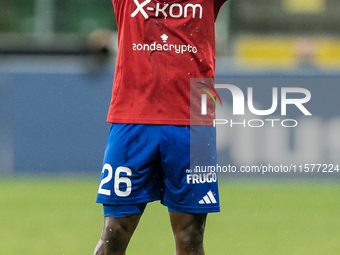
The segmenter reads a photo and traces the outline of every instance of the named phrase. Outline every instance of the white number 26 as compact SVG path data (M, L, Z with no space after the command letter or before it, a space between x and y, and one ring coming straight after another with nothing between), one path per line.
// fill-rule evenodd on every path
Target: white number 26
M132 186L131 181L129 178L124 176L120 177L120 173L124 173L128 176L132 175L131 169L124 167L121 166L116 169L115 173L114 184L114 191L118 197L126 197L130 195ZM108 175L106 177L102 179L99 186L98 193L101 194L110 196L111 194L111 190L102 188L104 184L110 182L113 176L113 170L110 164L105 164L103 167L102 173L103 173L107 170L108 171ZM121 190L119 189L120 183L124 183L126 184L126 188L125 190Z

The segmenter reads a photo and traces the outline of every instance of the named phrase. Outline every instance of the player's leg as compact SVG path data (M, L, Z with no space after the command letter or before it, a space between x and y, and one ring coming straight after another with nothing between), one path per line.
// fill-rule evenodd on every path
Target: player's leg
M175 239L176 246L176 250L175 255L201 255L205 254L204 252L203 241L206 219L207 214L189 214L172 211L168 214L170 214L170 219Z
M140 219L141 215L135 214L130 216L124 217L115 217L107 216L104 218L104 222L101 237L94 251L94 255L124 255L129 242L135 230Z
M152 201L161 199L162 195L161 190L161 173L157 170L160 168L158 156L158 142L157 127L150 125L113 124L111 128L105 152L103 165L96 202L103 204L104 214L105 220L102 234L94 254L99 255L124 254L127 246L147 203Z
M216 170L213 169L216 167L216 142L215 129L212 127L195 127L189 128L178 126L165 126L163 132L165 135L162 137L161 148L162 165L164 173L164 186L162 203L168 207L170 212L170 218L175 238L176 246L176 255L191 254L199 255L204 254L203 241L207 213L220 212L219 202L217 176Z
M124 254L130 240L138 224L140 218L144 211L146 207L146 203L139 203L141 204L125 205L103 205L104 217L104 223L102 232L101 237L94 251L94 255L112 255L110 254L119 255Z

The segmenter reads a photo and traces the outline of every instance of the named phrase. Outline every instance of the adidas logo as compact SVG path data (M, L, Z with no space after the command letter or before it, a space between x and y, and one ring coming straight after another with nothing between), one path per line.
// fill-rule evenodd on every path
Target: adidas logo
M213 191L209 191L207 194L207 195L204 196L203 199L202 198L199 202L199 204L216 204L217 202L212 192Z

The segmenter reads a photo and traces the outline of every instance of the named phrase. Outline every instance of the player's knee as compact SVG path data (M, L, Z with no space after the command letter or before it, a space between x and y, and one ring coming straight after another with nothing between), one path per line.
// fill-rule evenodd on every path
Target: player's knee
M129 241L131 237L131 235L130 231L125 228L121 225L117 224L116 225L107 227L104 231L104 233L102 236L102 240L103 244L106 248L106 250L115 251L125 251L126 248Z
M124 254L130 239L139 221L140 215L132 215L127 217L105 217L104 221L104 225L100 241L99 241L95 250L95 255L114 254Z
M188 253L196 251L202 249L203 245L203 229L196 226L190 226L183 230L182 230L176 233L176 240L177 246L180 250L188 252Z
M115 224L110 224L112 222L108 222L110 223L105 225L100 239L95 249L93 254L95 255L118 254L125 254L125 251L132 234L130 230L123 225L118 223L119 222L115 222Z
M104 255L104 248L103 241L104 240L100 239L96 246L94 251L93 254L94 255Z
M117 254L124 254L127 247L128 241L130 237L129 236L124 229L120 226L115 226L117 227L107 228L109 229L104 229L101 237L95 249L94 254L94 255Z

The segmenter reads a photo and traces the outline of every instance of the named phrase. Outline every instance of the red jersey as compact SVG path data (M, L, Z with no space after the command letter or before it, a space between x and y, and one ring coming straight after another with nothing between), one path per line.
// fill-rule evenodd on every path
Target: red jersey
M166 0L162 1L152 0L112 0L114 7L118 29L118 53L111 101L107 121L113 123L156 124L182 125L197 124L190 120L190 78L213 78L215 70L215 35L214 24L220 8L226 0Z

